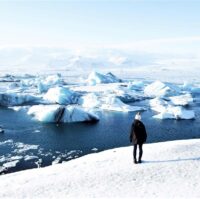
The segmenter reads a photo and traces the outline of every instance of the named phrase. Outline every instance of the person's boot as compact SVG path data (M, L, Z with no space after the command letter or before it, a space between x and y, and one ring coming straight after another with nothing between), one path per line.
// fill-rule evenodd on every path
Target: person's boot
M134 164L137 164L137 160L135 158L134 160Z
M139 159L138 163L142 163L141 159Z

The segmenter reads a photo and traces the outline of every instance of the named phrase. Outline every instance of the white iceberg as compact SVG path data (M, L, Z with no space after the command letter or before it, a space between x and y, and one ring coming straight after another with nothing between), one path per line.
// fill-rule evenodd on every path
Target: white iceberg
M151 99L149 102L151 109L157 112L165 112L168 105L168 102L158 97L157 98Z
M96 101L96 103L98 103L96 98L98 98L99 102L104 96L112 95L115 96L119 98L125 103L133 102L145 99L146 97L143 93L132 90L126 86L129 84L125 83L112 83L108 84L99 84L92 86L76 86L71 88L71 90L78 92L87 93L94 93L90 95L84 99L80 99L80 101L86 100L86 101L90 100L87 98L93 98L94 101L92 102ZM96 95L96 97L91 95ZM87 96L87 94L85 95ZM84 96L82 97L84 98Z
M57 104L65 105L77 103L78 99L78 94L73 91L69 90L68 88L62 87L56 87L54 88L50 88L46 94L45 94L43 98L48 101L52 103L59 103Z
M153 118L162 119L193 119L195 118L195 114L193 110L187 110L181 106L175 106L169 102L163 99L159 98L155 98L149 101L151 109L160 113L154 116L153 117ZM177 105L179 101L180 103L180 100L178 100ZM189 97L188 95L188 99L190 99ZM183 103L182 104L183 106Z
M159 81L156 81L150 84L145 87L144 92L147 96L152 97L162 97L167 96L171 94L177 93L177 90L174 88L170 87L167 85Z
M184 94L186 95L182 95L170 97L168 98L171 100L172 104L177 105L185 106L188 105L193 102L193 96L192 98L191 94Z
M21 105L32 102L36 102L40 101L41 98L39 97L28 94L22 93L6 92L8 93L0 93L0 106L12 106Z
M118 78L114 75L112 73L108 73L105 75L95 72L91 72L88 77L86 81L86 83L90 85L94 85L104 83L110 83L121 82L122 80Z
M145 110L145 108L136 106L131 106L124 103L118 98L114 96L109 96L104 99L105 100L104 104L102 104L100 108L101 108L105 110L115 111L124 112L131 112Z
M69 106L51 105L37 105L31 107L28 112L29 115L34 115L37 120L43 122L57 122L55 123L62 122L66 123L75 122L94 121L98 121L99 119L99 117L93 113L87 111L77 106Z
M63 81L60 74L55 74L57 75L50 75L45 78L38 79L37 84L38 89L39 93L41 93L45 92L50 88L56 85L58 85L58 86L63 84Z
M129 82L128 85L128 89L133 90L135 90L142 89L145 85L143 81L131 81L133 82Z
M94 93L90 93L81 97L80 98L78 104L79 104L86 108L94 108L99 107L101 103L98 98L98 96Z
M198 84L194 85L188 82L184 82L184 83L181 87L182 90L185 91L193 93L198 93L199 95L200 91L200 85Z
M163 111L159 114L152 117L159 119L195 119L195 112L192 110L186 110L185 108L178 106L168 106L165 111Z

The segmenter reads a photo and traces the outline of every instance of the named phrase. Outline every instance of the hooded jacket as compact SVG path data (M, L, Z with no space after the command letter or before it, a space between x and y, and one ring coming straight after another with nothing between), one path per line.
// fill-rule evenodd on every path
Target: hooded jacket
M131 128L130 137L130 142L132 142L134 144L144 144L142 143L146 142L147 136L146 130L144 125L141 121L137 120L134 120L134 121Z

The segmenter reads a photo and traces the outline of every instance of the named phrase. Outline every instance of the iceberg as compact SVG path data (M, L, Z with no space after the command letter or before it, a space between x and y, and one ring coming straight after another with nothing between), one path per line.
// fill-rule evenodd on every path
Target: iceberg
M53 86L60 85L64 84L63 83L63 81L60 74L55 74L57 75L50 75L45 78L38 79L37 82L37 86L39 93L41 93L45 92L50 88Z
M101 105L100 109L101 108L105 110L115 111L124 112L131 112L145 110L145 108L136 106L131 106L124 103L118 98L114 96L109 96L105 98L105 103Z
M43 98L48 101L53 103L57 103L63 105L65 105L77 103L78 99L78 95L74 91L70 91L68 88L60 87L56 87L54 88L50 88L46 94L45 94Z
M37 102L42 98L28 94L23 93L25 94L10 92L6 93L0 93L0 106L12 106L21 105L32 102Z
M197 83L197 85L194 85L188 82L184 82L184 83L181 87L182 90L185 91L193 93L198 93L199 95L200 91L200 87Z
M193 110L187 110L184 108L180 106L175 106L177 107L172 106L168 106L165 111L163 111L159 114L152 117L159 119L195 119L195 114Z
M104 83L111 83L122 82L122 80L118 78L114 75L111 73L110 72L105 75L95 72L91 72L93 73L90 73L87 80L86 79L86 83L90 85L94 85Z
M129 82L128 85L128 89L133 90L138 90L142 89L145 85L143 81L131 81L133 82Z
M153 118L162 119L193 119L195 118L195 114L193 110L187 110L181 106L174 106L174 104L163 99L159 98L155 98L151 100L150 101L150 105L151 109L160 113L154 116L153 117ZM185 103L184 98L182 102L178 95L178 100L176 101L177 98L175 97L171 99L175 99L176 105L180 104L181 105L185 105ZM191 101L191 98L188 96L187 96L189 100L186 102Z
M171 100L172 104L177 105L185 106L188 105L193 102L193 98L192 98L191 94L184 94L186 95L182 95L170 97L168 98Z
M82 105L84 108L95 108L99 107L101 103L98 99L98 96L94 93L90 93L81 97L80 98L78 104Z
M75 122L94 121L98 121L99 119L99 117L95 114L85 110L77 106L73 106L69 105L70 106L51 105L35 105L37 106L32 106L29 110L27 114L32 115L34 116L36 120L43 122L53 122L57 123L62 122L66 123Z
M147 96L152 97L162 97L167 96L178 92L177 91L175 88L170 87L163 83L159 81L156 81L148 85L144 88L144 92Z
M149 102L151 109L157 112L165 112L166 110L167 105L168 107L168 102L158 97L157 98L151 99Z

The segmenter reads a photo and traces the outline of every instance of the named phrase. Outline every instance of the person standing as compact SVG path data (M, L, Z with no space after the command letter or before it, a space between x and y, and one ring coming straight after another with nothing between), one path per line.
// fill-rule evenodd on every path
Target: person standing
M145 130L145 125L142 123L141 118L141 114L138 112L135 116L135 118L133 122L131 127L130 138L130 142L132 142L134 147L133 148L133 154L134 162L135 164L140 163L142 162L143 148L142 150L143 145L146 141L147 137L146 128ZM139 145L139 158L137 162L137 148Z

